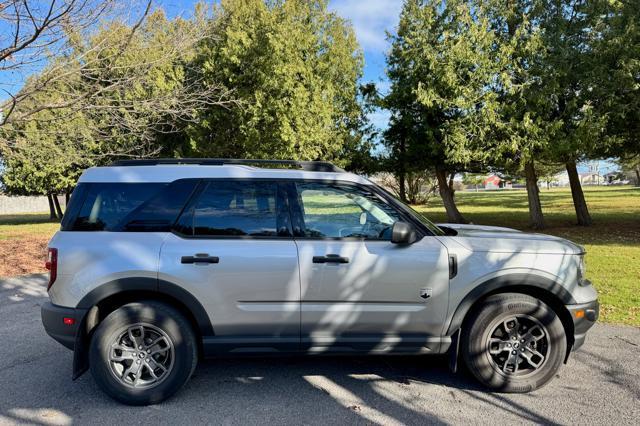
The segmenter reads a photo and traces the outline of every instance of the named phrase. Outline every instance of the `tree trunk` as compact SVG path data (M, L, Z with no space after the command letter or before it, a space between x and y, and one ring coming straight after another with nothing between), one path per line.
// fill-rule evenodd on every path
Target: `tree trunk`
M50 212L50 219L57 219L57 217L54 205L53 198L52 194L47 194L47 196Z
M53 200L58 219L62 219L63 215L63 213L61 209L57 195L52 195Z
M65 210L69 203L70 198L70 194L69 192L65 192Z
M448 185L450 189L454 192L454 182L455 172L452 172L449 177L449 181Z
M459 211L455 203L453 189L448 185L446 171L437 169L436 172L438 183L439 192L444 204L449 222L454 223L468 223L468 222Z
M571 189L574 206L576 213L578 226L590 226L592 222L581 185L575 161L570 161L566 163L566 169L568 173L569 181Z
M406 177L404 171L400 171L398 175L399 187L399 196L402 201L405 202L407 201L406 192Z
M529 160L525 165L526 186L528 198L530 221L530 226L534 229L539 230L545 227L543 214L539 194L539 190L537 177L533 160Z
M634 186L639 186L640 188L640 164L639 164L635 166L636 180L636 185Z

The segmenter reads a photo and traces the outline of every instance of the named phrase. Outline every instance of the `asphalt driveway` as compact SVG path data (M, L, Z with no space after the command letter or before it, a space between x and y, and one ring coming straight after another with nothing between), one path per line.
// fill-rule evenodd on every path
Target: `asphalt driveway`
M485 423L638 424L640 417L640 329L599 324L592 330L585 345L546 387L531 394L517 395L488 393L477 387L473 380L464 374L452 374L447 370L446 359L439 357L288 358L219 360L202 362L185 388L169 401L156 406L136 408L121 405L109 399L98 389L89 373L74 382L70 380L72 353L47 336L40 323L40 305L46 298L44 278L39 275L0 281L0 424L26 423L39 424L131 424L148 423L203 424L366 424Z

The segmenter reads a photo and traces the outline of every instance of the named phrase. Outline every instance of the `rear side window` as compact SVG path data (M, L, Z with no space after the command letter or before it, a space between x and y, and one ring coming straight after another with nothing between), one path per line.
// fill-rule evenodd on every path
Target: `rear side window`
M170 184L162 183L96 183L80 184L73 194L82 194L81 200L72 198L72 204L80 203L80 206L70 205L69 212L75 216L66 219L63 225L63 230L81 231L121 231L136 232L169 231L172 225L190 196L197 182L193 180L179 180Z
M208 182L197 201L193 205L189 212L186 211L177 228L181 233L198 236L244 236L261 237L290 236L288 221L288 210L282 208L285 202L283 194L279 193L277 182L265 182L231 181L218 180Z

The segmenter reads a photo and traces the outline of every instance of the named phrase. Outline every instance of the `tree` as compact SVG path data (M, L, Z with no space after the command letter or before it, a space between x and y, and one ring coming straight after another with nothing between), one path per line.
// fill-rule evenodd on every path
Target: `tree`
M565 170L565 165L561 164L547 163L538 162L536 165L536 171L537 175L542 182L546 183L547 189L549 189L552 183L557 181L556 176L564 170Z
M83 61L71 62L63 58L64 68L56 62L26 82L24 90L30 94L13 109L11 119L0 127L0 146L4 165L3 182L9 193L50 195L70 191L81 170L91 166L104 164L121 157L146 157L164 152L172 156L187 139L180 136L202 108L216 106L221 108L231 102L223 88L210 82L204 88L198 75L189 68L198 43L203 39L207 20L198 14L190 20L167 20L162 11L155 11L136 29L117 20L100 29L87 40L76 40L72 58L82 57ZM40 86L43 78L50 82L45 90L30 91L32 86ZM51 69L63 74L51 79ZM51 108L40 108L47 104L56 106Z
M385 139L392 157L400 167L400 175L406 170L434 168L439 190L450 222L467 222L457 208L451 183L454 173L478 167L482 152L470 148L484 139L495 117L495 95L487 89L495 78L496 68L490 55L494 39L483 9L468 1L455 0L444 3L436 0L423 1L413 0L405 2L396 35L390 36L392 47L387 59L391 91L384 101L385 106L393 113Z
M630 157L623 159L618 160L618 165L620 168L623 175L628 176L633 176L635 182L635 186L640 187L640 155L634 157Z
M591 63L595 69L590 75L598 78L589 85L592 102L597 115L607 117L606 132L608 137L598 147L597 156L608 158L612 157L619 158L622 166L632 170L636 169L638 182L640 179L640 171L636 168L640 157L640 8L634 2L620 1L615 2L595 1L591 3L591 13L599 16L593 31L597 35L592 42Z
M271 158L291 158L304 160L327 159L344 165L349 154L358 149L361 142L359 127L362 123L362 110L358 100L358 80L362 72L363 60L353 30L349 24L327 9L327 2L323 0L308 1L300 0L276 1L250 0L223 0L215 11L210 26L211 38L202 44L195 61L205 78L205 82L220 83L229 89L238 103L225 109L209 108L200 115L198 121L188 128L193 152L204 156Z
M131 3L128 8L120 8L115 0L68 0L64 1L52 0L42 2L28 0L5 2L0 6L0 25L4 28L0 33L0 86L6 97L0 103L0 126L10 122L19 105L28 101L32 96L48 87L65 75L59 70L67 68L67 62L71 63L82 59L73 53L73 48L69 41L69 34L89 35L100 20L106 18L129 17L131 12L137 10L139 5L135 2ZM47 68L35 85L33 80L29 88L23 87L16 94L16 76L26 75L40 68ZM141 4L139 23L145 18L151 4L151 0ZM46 107L54 107L52 103L37 106L32 103L33 112L39 111ZM22 106L22 117L29 116L27 108Z
M463 176L462 182L466 185L471 185L475 187L476 192L478 192L478 188L484 181L486 177L485 175L479 174L469 173L465 173Z

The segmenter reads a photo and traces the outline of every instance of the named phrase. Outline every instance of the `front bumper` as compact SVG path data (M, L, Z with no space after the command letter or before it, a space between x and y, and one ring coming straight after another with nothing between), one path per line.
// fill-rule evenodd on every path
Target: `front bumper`
M582 346L585 340L587 331L595 324L599 316L599 302L596 300L585 304L565 305L571 315L574 326L574 342L572 346L572 350L576 350Z
M47 333L57 341L66 347L73 350L75 343L78 329L86 312L85 310L58 306L46 301L41 308L41 312L42 322ZM64 318L73 318L74 324L65 324Z

